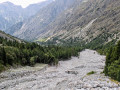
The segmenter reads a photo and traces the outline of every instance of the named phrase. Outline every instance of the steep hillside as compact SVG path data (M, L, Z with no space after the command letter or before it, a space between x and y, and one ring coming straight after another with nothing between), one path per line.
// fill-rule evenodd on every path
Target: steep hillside
M30 20L25 21L20 30L17 31L19 32L16 32L12 35L17 36L20 38L28 40L33 40L37 38L36 36L39 36L40 33L44 32L44 29L51 23L57 18L55 17L59 17L57 16L61 14L59 13L61 13L65 10L66 10L78 0L57 0L55 1L47 6L47 7L41 9L34 17L30 18L28 19Z
M21 16L22 14L22 7L21 6L17 6L9 2L3 2L5 3L0 3L0 19L3 18L4 20L4 22L0 20L0 27L1 25L0 29L3 30L4 30L17 22L20 22L17 20L23 20L23 17Z
M29 7L23 8L20 6L12 4L14 3L8 2L0 3L0 29L5 31L6 30L7 31L9 27L10 27L15 24L28 18L32 16L37 13L40 9L41 8L47 5L53 1L54 0L48 0L41 3L38 3L27 6Z
M8 21L1 16L0 17L0 25L1 29L3 29L9 26L7 25L9 24Z
M9 41L16 41L20 43L25 41L22 40L17 38L5 33L6 32L0 31L0 38L3 38Z
M24 13L26 14L26 17L29 17L34 15L42 8L48 5L52 2L54 1L52 0L47 0L39 3L33 4L32 4L27 7L24 9Z
M83 2L77 6L67 10L63 13L52 23L49 26L44 33L41 33L38 40L40 40L44 38L48 38L45 40L48 40L53 41L57 43L62 41L73 42L83 41L88 42L92 42L96 40L97 41L101 39L103 41L98 43L101 44L103 44L102 43L111 41L113 39L119 39L120 35L120 14L120 6L119 8L120 1L118 0L88 0L90 1Z
M18 32L14 32L13 35L23 39L30 40L36 40L41 42L45 41L57 43L62 43L66 42L66 41L70 43L79 42L83 42L87 43L89 42L94 43L99 40L101 39L101 43L100 41L99 44L103 44L110 41L114 39L119 39L120 33L119 35L120 21L120 6L119 8L120 1L118 0L68 0L70 1L64 0L56 0L56 1L44 8L40 10L40 12L32 18L25 22L23 24L19 30Z
M23 23L23 22L19 22L13 25L9 28L6 30L5 31L5 32L10 34L11 35L15 32L17 31L22 27Z

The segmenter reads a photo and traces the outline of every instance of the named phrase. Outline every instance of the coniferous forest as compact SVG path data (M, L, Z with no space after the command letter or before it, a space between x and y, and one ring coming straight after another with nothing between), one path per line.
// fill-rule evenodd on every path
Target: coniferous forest
M23 42L25 43L20 43L16 41L10 41L6 39L2 38L0 38L0 72L6 69L6 67L14 66L19 65L25 66L26 65L33 66L37 63L52 64L54 65L58 63L58 60L63 60L71 58L71 56L76 56L80 55L77 53L81 51L81 47L68 47L68 46L66 47L50 45L51 46L41 46L35 43Z
M104 69L104 71L105 75L109 76L113 79L118 80L116 81L120 81L120 41L119 41L116 46L110 48L106 56L106 61L105 65L106 65Z

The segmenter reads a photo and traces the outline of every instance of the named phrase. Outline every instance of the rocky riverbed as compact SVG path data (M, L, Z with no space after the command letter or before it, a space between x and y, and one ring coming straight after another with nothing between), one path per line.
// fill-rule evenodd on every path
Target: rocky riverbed
M47 65L42 66L42 68L38 68L40 66L38 66L37 65L37 69L34 70L33 68L29 69L28 68L26 72L26 69L15 69L17 70L16 72L14 68L13 70L10 70L13 72L8 71L4 72L1 74L0 75L0 90L120 90L120 88L119 83L112 80L108 77L104 76L105 75L101 73L103 70L105 63L105 56L100 55L96 52L92 50L88 50L88 49L86 50L81 52L79 58L77 57L73 57L69 60L65 61L60 61L58 65L59 66L47 67ZM89 75L86 74L92 71L93 71L96 73ZM36 68L35 66L34 68Z

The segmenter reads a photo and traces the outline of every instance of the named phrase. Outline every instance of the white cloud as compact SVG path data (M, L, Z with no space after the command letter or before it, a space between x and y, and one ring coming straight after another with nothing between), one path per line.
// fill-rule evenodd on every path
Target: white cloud
M14 3L16 5L20 5L24 8L28 6L30 4L36 3L44 1L47 1L45 0L0 0L0 3L8 1Z

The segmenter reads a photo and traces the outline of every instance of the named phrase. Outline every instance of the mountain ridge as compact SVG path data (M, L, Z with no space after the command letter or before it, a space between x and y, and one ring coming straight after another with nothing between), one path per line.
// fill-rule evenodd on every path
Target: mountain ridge
M120 33L119 32L120 11L119 7L120 1L118 0L85 0L87 1L81 0L82 1L76 0L71 0L71 2L70 7L68 4L68 8L62 10L58 15L56 14L54 18L51 18L53 13L54 13L55 9L59 10L60 7L55 7L57 6L53 4L59 2L57 1L52 3L52 4L39 11L34 17L30 18L29 19L28 21L24 22L20 29L13 33L13 35L26 40L42 42L44 41L47 42L54 42L54 44L57 44L66 42L66 41L70 43L71 42L75 43L80 42L89 43L93 41L100 39L104 41L100 43L100 45L103 44L107 43L115 39L119 40ZM59 3L57 4L59 5L61 4ZM60 2L62 2L63 1L58 1ZM64 3L65 0L63 0ZM63 4L62 4L61 5L65 5ZM47 15L46 13L47 11Z
M41 8L47 5L52 2L52 0L48 0L46 1L34 4L32 4L25 8L23 8L19 5L14 5L13 3L9 2L0 3L0 18L4 18L0 20L1 21L0 24L0 29L4 31L7 31L8 28L15 24L25 20L26 19L32 16L38 12L40 8Z
M46 7L40 10L35 16L24 23L23 27L21 27L21 28L17 33L16 31L13 35L24 38L25 35L22 35L23 34L30 35L28 34L32 33L32 36L30 37L28 36L29 39L33 37L34 39L35 37L36 36L40 33L41 30L43 33L43 28L48 26L48 24L49 24L54 21L54 20L57 16L58 15L63 11L68 8L76 1L78 0L68 0L70 1L66 0L60 0L62 1L57 0L55 1ZM21 34L22 36L20 36ZM35 25L32 25L33 24Z
M61 39L67 41L71 41L73 38L73 42L74 40L78 40L74 42L78 42L85 41L86 43L90 42L98 37L102 34L104 34L104 39L107 34L108 36L106 38L105 42L108 42L114 39L120 38L119 37L119 23L118 23L120 20L120 11L119 6L120 2L119 0L113 1L115 0L93 0L95 1L89 0L89 1L84 3L84 2L77 7L76 10L71 11L71 14L70 14L68 9L68 12L69 13L61 15L61 17L58 17L56 20L56 22L52 23L48 29L46 30L45 34L39 36L40 38L40 39L45 37L45 39L47 35L48 39L51 35L54 37L50 39L53 41L53 39L59 37L56 41L60 41L59 39ZM93 20L94 21L91 26L87 30L83 30L86 26L90 24ZM115 36L112 37L112 34L116 35L115 34L116 32L117 36L118 37L114 38ZM116 8L115 10L113 9ZM75 35L78 34L77 36ZM79 31L79 35L78 33ZM52 34L50 34L51 32ZM109 35L110 33L110 37ZM84 9L81 9L82 8ZM68 15L70 16L67 16ZM115 24L112 24L113 23ZM104 30L101 30L102 29ZM74 34L71 34L72 33Z
M24 40L19 39L15 37L5 33L6 32L4 32L0 30L0 37L5 39L9 41L16 41L20 43L24 43Z

